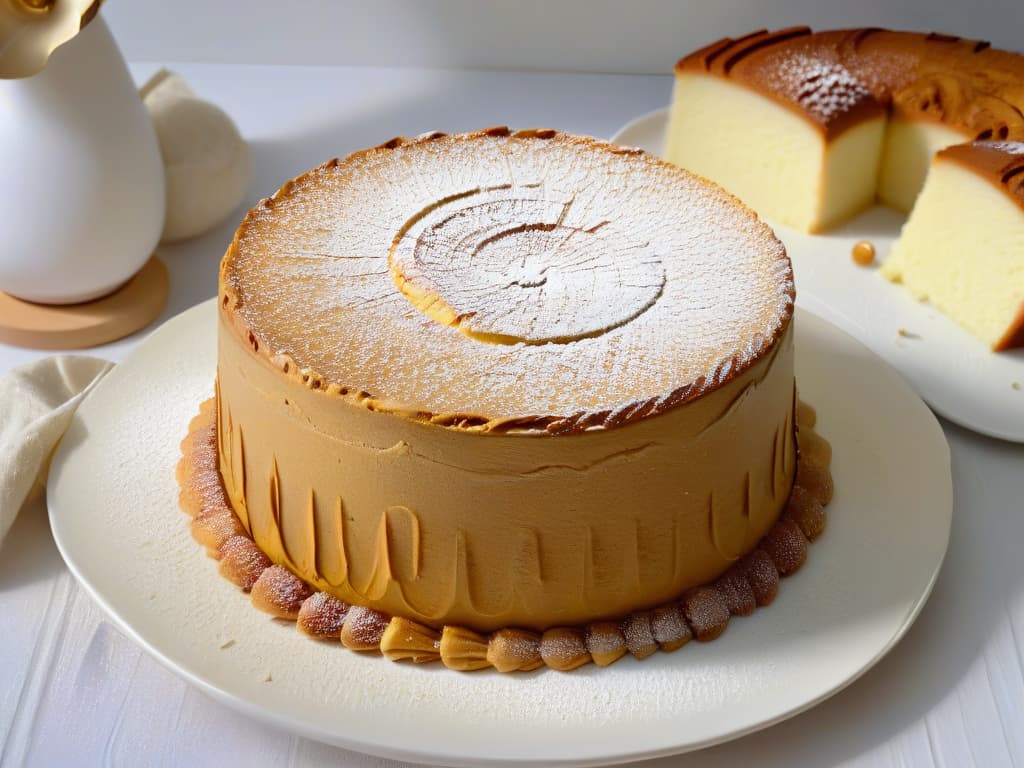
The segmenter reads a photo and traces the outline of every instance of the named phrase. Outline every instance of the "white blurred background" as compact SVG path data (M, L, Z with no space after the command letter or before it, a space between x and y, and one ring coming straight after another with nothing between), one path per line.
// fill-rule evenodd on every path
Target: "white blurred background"
M666 73L682 54L723 36L736 36L761 27L776 28L804 24L817 28L871 26L945 32L992 41L994 46L1016 50L1024 49L1024 0L654 0L348 0L106 0L104 12L129 61L226 62L247 64L421 66L452 68L539 70L649 74Z

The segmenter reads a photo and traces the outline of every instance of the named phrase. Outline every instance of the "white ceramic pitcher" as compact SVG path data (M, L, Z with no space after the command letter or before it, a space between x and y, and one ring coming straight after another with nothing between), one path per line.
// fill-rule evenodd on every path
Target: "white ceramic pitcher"
M121 54L103 18L97 16L77 36L53 52L44 71L30 77L0 82L0 290L29 301L54 304L82 303L111 293L136 273L151 256L162 232L165 207L164 172L155 132Z

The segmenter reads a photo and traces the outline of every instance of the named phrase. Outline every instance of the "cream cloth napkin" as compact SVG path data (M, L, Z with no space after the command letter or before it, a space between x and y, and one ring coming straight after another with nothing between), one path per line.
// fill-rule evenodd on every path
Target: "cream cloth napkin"
M0 380L0 542L2 542L18 513L31 492L44 484L51 455L83 398L114 364L94 357L74 355L57 355L14 368Z

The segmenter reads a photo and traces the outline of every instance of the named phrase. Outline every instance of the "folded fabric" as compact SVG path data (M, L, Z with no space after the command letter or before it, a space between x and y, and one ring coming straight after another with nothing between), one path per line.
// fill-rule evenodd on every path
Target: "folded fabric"
M0 543L4 539L25 501L34 489L44 484L53 450L68 427L79 404L97 382L113 367L112 363L95 357L72 355L57 355L14 368L0 380Z
M231 118L219 107L198 97L178 74L161 68L139 91L155 128L164 165L166 184L166 211L162 242L171 243L203 234L233 215L246 193L250 175L249 147Z

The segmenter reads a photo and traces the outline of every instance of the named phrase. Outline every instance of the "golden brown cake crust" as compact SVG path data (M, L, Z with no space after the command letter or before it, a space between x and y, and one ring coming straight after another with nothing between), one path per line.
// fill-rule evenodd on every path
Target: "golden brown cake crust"
M1002 190L1015 204L1024 210L1024 141L977 141L948 147L937 153L936 159L955 163L977 174L996 187ZM993 345L993 351L1003 351L1024 346L1024 305L1023 303L1003 336Z
M723 634L732 616L746 616L774 601L781 580L803 567L808 545L825 532L825 506L831 497L831 446L814 431L815 412L803 402L795 408L802 441L813 449L802 451L798 473L804 483L794 485L781 517L756 548L736 562L712 584L696 587L651 611L639 610L613 621L595 621L579 626L553 627L542 633L508 626L485 634L452 623L436 628L364 606L353 605L310 587L285 566L272 563L242 528L223 485L218 461L217 408L214 397L202 403L181 444L182 457L176 469L181 509L190 516L192 535L220 564L220 573L250 595L254 607L280 620L295 621L300 632L321 641L338 641L351 651L379 652L391 661L441 662L452 671L472 671L492 667L501 672L530 671L545 666L565 672L592 662L603 668L629 653L641 661L657 651L676 652L692 639L705 643Z
M1004 351L1024 347L1024 303L1022 303L1015 317L1011 323L1003 337L993 346L993 351Z
M457 430L563 434L615 427L659 414L720 388L768 355L789 327L795 298L790 261L777 237L749 209L720 189L646 153L551 130L510 131L496 128L460 135L433 133L412 139L399 138L304 173L248 213L221 265L220 308L226 326L271 366L309 388L366 409ZM554 266L522 264L507 282L477 255L507 237L526 238L529 246L558 252ZM487 228L492 217L516 226L496 233ZM531 250L512 242L497 259ZM519 298L528 291L548 291L544 298ZM471 380L461 375L467 368L484 372Z
M965 139L1024 140L1024 55L992 49L988 43L934 33L928 34L871 28L816 32L802 26L773 32L761 30L737 39L727 38L688 55L677 63L676 72L704 72L737 80L790 107L820 127L830 139L865 119L888 109L895 117L938 122L963 132Z
M941 150L936 157L941 159L954 162L978 174L997 187L1003 190L1014 203L1024 209L1024 141L978 141L969 143L954 145Z

